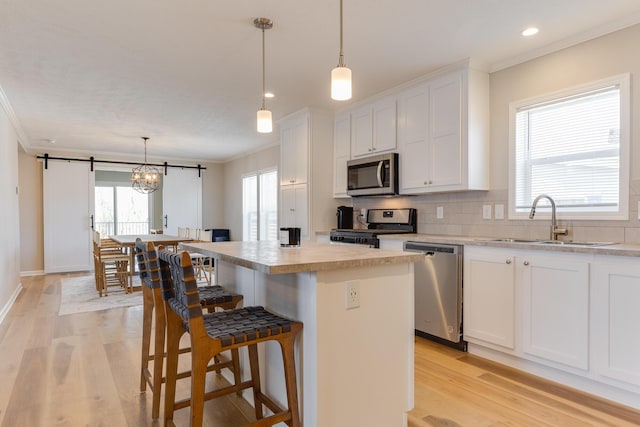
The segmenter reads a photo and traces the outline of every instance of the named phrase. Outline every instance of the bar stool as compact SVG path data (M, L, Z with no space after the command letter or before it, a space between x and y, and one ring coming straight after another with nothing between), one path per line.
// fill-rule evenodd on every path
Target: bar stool
M140 391L145 392L148 385L153 394L152 403L152 414L153 420L159 418L159 409L162 383L166 380L162 376L164 356L166 324L166 318L162 296L162 290L156 250L152 242L143 242L138 238L134 249L141 279L143 296L143 324L141 362ZM201 304L208 312L212 312L219 308L224 310L235 308L241 302L244 296L228 292L220 286L203 287ZM234 381L237 385L241 382L239 356L237 349L231 352L231 360L217 358L215 364L209 366L208 371L215 370L219 373L222 368L230 368L234 376ZM153 355L150 350L151 335L153 316L155 320L154 349ZM179 373L177 378L185 378L190 376L190 372ZM149 369L149 361L153 362L153 375ZM189 352L190 348L179 349L179 353Z
M295 337L302 331L303 324L271 313L262 307L256 306L203 314L192 264L188 253L175 253L161 249L159 253L163 295L167 320L167 357L165 397L165 425L172 425L174 409L190 406L190 427L202 426L204 400L218 397L252 387L257 421L250 426L266 426L284 422L289 426L300 427L294 354ZM206 366L213 357L223 351L248 347L251 380L205 393ZM261 391L257 343L275 339L280 345L282 352L288 408L283 409ZM179 341L184 332L190 333L192 372L191 380L191 399L175 402ZM263 404L275 414L267 417L263 416Z

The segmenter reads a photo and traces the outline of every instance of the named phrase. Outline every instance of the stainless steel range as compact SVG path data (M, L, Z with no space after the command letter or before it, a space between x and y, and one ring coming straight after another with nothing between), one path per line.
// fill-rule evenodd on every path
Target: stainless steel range
M385 234L397 234L416 233L417 229L417 211L413 208L405 208L401 209L369 209L367 212L367 217L366 221L368 225L366 229L335 229L330 232L330 240L334 242L367 245L374 248L379 248L379 240L378 236Z

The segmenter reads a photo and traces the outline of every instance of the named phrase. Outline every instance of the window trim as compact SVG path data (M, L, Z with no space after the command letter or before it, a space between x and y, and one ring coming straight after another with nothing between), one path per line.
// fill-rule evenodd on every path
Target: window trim
M625 73L606 78L513 102L509 103L509 139L508 160L509 170L508 193L508 218L516 220L523 219L528 219L528 212L516 212L516 187L516 170L516 131L515 120L517 112L524 107L531 107L543 104L589 92L600 90L606 87L618 86L620 93L620 130L619 173L619 210L615 212L573 212L558 210L556 217L567 220L629 220L629 214L630 149L631 120L630 98L630 73ZM550 211L540 210L536 218L550 218Z

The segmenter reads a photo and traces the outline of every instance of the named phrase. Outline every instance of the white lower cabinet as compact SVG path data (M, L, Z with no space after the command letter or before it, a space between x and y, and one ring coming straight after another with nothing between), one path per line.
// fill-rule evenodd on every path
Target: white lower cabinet
M464 258L463 324L465 340L483 345L488 344L503 351L513 351L515 347L515 307L516 299L514 256L506 250L465 247Z
M464 245L464 307L463 332L470 351L594 394L640 409L640 292L640 263L637 257L611 256L598 254L519 249Z
M584 370L589 368L589 263L551 254L529 252L516 257L517 286L521 287L522 327L522 349L525 357L544 363L557 363Z
M599 379L617 384L623 383L640 387L640 265L637 258L624 258L617 260L613 257L607 257L605 261L596 263L592 270L592 302L591 319L593 338L591 346L594 360L594 370Z

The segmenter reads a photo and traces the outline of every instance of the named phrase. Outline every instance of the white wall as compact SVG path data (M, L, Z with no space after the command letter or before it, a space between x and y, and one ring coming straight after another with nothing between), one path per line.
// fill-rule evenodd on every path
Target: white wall
M18 138L5 110L0 107L0 206L0 264L0 320L4 317L9 306L17 295L21 286L19 276L20 262L19 209L18 184L19 180L18 167Z
M248 173L279 166L280 148L278 144L264 149L230 161L224 164L224 176L225 188L224 209L225 227L220 227L230 229L231 240L242 240L242 175Z
M224 213L225 197L225 184L224 165L220 163L208 163L202 165L207 168L203 175L203 182L202 207L203 211L202 218L202 225L204 229L215 228L226 228Z
M20 151L19 156L19 177L20 193L19 197L21 258L20 270L21 274L41 274L44 269L44 238L43 215L43 199L42 164L33 156Z

